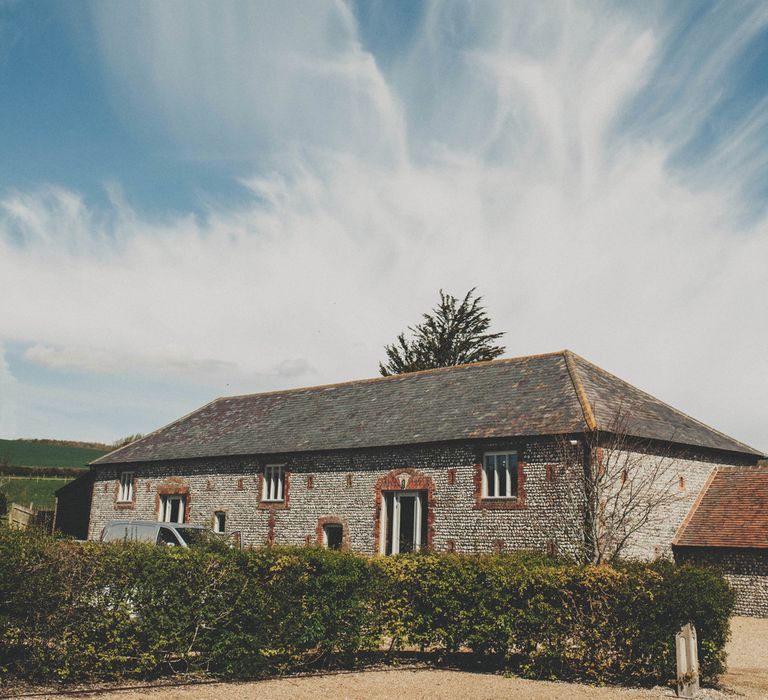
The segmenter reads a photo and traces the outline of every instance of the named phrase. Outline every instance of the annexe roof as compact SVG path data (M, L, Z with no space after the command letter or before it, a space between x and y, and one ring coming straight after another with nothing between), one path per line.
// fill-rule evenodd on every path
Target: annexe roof
M132 462L405 445L463 439L569 434L611 426L616 410L626 411L629 421L627 431L633 436L759 456L759 452L710 428L567 351L492 361L315 387L220 398L145 437L95 460L92 465Z
M768 467L754 467L748 468L720 467L713 474L699 499L682 525L673 541L674 546L693 547L727 547L768 549Z

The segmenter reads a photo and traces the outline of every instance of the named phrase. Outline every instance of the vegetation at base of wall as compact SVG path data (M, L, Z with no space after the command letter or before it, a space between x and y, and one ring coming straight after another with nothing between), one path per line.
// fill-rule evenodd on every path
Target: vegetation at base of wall
M60 478L5 477L0 478L0 490L5 496L8 503L17 503L28 506L31 502L37 509L53 509L55 502L55 491L67 483L72 479Z
M111 448L105 445L88 443L48 440L18 439L14 440L0 439L0 468L14 466L48 467L67 468L81 468L90 462L107 453Z
M698 630L702 679L711 682L722 672L734 595L722 577L713 571L669 564L580 567L532 554L477 556L426 554L373 558L315 547L232 550L223 545L185 549L140 545L79 544L34 533L1 529L0 534L0 678L34 681L145 678L180 672L198 672L232 678L296 672L310 667L351 666L365 654L418 645L439 656L467 648L487 667L535 678L579 679L594 683L650 684L671 682L675 673L674 634L681 624L692 620Z

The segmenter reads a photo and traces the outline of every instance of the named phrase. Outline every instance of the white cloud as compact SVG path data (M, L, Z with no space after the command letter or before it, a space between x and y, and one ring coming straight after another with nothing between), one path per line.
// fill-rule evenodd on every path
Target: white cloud
M261 159L265 145L310 144L316 147L348 148L351 142L367 156L388 161L403 154L402 127L391 95L371 55L363 50L356 33L355 21L347 3L304 0L288 3L211 3L204 0L169 0L160 4L149 0L127 4L119 0L93 2L92 13L105 61L117 79L115 98L123 110L127 104L131 114L155 124L159 121L191 157Z
M237 147L266 149L274 166L245 181L254 198L233 210L211 209L206 217L181 216L159 223L140 215L115 196L109 211L90 210L74 192L50 187L5 197L0 220L0 296L21 301L0 307L0 323L7 338L32 345L25 358L40 365L91 372L180 373L191 383L211 374L232 381L232 391L328 381L374 375L385 344L434 304L439 287L459 294L477 284L512 356L567 347L734 436L766 448L768 378L762 351L768 341L765 296L768 224L764 218L743 227L744 202L733 196L736 170L722 187L669 171L668 158L682 144L678 116L694 114L685 99L653 115L659 129L642 138L617 131L622 112L656 74L670 38L647 18L574 4L563 15L500 5L434 5L413 47L384 75L361 46L346 5L313 3L282 15L256 5L242 18L209 5L141 4L138 23L129 5L98 3L95 10L108 61L134 110L159 111L161 123L188 149L207 153ZM762 123L755 116L746 137L724 142L713 159L746 160ZM747 31L712 68L716 76L751 35ZM678 83L698 68L687 53L673 79ZM286 156L283 143L290 140L303 147ZM689 98L699 106L706 83Z
M6 360L3 346L0 343L0 438L4 438L8 439L17 437L17 417L16 413L17 389L17 382L10 369Z

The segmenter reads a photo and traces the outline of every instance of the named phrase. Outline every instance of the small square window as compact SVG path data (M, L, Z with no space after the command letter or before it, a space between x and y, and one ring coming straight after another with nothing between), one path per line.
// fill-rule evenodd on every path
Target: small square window
M120 482L118 496L118 502L132 502L134 494L134 472L122 472L120 475Z
M325 546L329 549L339 550L342 549L343 543L343 526L339 524L330 523L323 526L323 537Z
M487 499L506 498L513 498L517 496L518 460L516 452L496 452L484 454L484 466L482 475L483 481L482 497Z
M266 465L263 477L262 500L269 502L279 502L284 500L284 465Z

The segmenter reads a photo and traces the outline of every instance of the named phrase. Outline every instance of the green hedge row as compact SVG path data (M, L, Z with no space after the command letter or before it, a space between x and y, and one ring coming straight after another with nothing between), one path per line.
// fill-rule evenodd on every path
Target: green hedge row
M532 554L475 556L425 554L376 559L313 547L239 551L223 548L185 549L140 545L79 544L2 528L0 532L0 677L38 681L148 677L177 672L200 672L226 677L248 677L291 672L317 665L349 666L367 652L418 646L441 654L469 649L486 665L534 678L580 679L595 683L646 684L669 682L674 676L674 631L690 619L698 628L703 680L712 682L722 671L734 596L724 579L713 571L669 564L577 567Z

